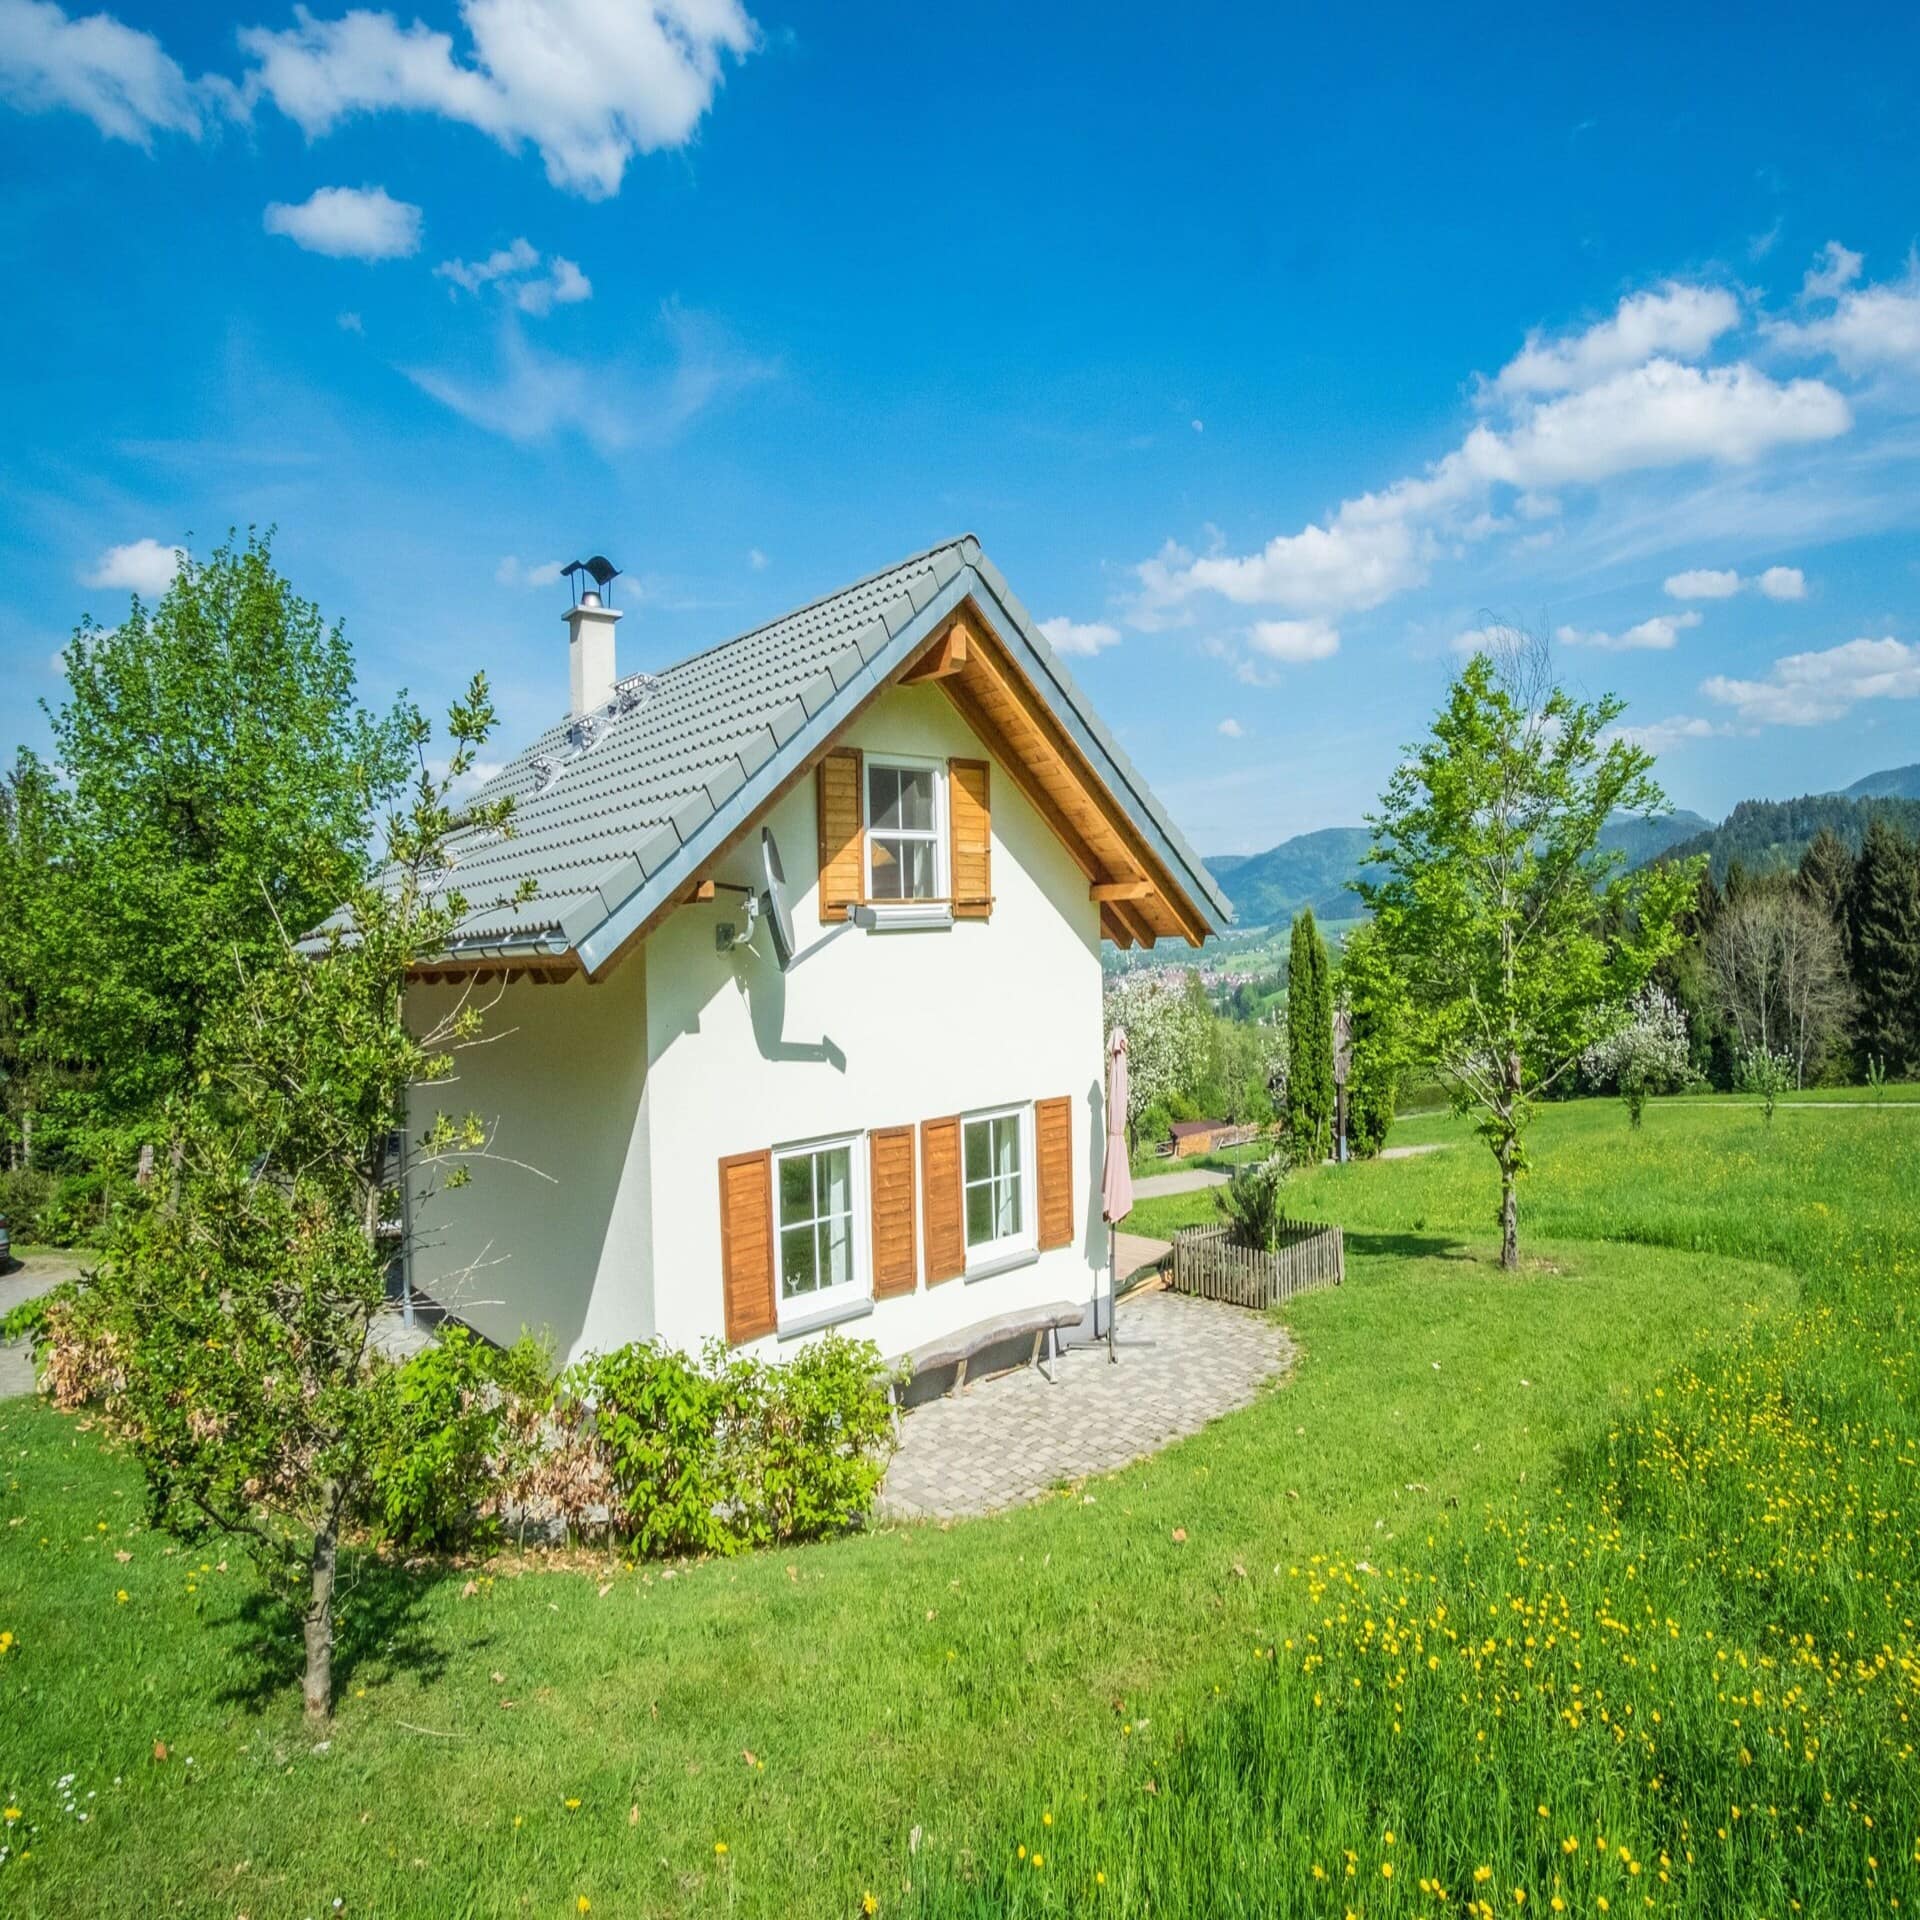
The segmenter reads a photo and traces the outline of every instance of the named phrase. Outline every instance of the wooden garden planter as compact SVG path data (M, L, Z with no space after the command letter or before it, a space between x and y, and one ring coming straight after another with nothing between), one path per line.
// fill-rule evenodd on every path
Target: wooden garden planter
M1258 1308L1270 1307L1304 1292L1341 1284L1344 1278L1344 1245L1341 1227L1287 1219L1282 1222L1279 1247L1272 1253L1240 1242L1231 1226L1192 1227L1175 1231L1168 1281L1170 1290L1236 1305Z

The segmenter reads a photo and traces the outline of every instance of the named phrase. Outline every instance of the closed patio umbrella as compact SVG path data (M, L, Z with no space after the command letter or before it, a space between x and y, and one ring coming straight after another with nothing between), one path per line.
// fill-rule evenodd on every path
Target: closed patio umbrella
M1107 1334L1110 1360L1116 1359L1114 1327L1117 1304L1117 1223L1132 1210L1133 1195L1126 1127L1129 1095L1128 1043L1124 1029L1115 1027L1108 1043L1106 1103L1107 1135L1102 1187L1103 1216L1109 1225L1110 1253L1110 1284Z

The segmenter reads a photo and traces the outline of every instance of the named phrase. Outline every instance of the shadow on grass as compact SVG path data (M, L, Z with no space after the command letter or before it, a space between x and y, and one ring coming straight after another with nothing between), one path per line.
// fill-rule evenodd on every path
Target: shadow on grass
M366 1556L344 1566L336 1607L332 1676L336 1700L356 1678L375 1683L406 1673L428 1684L441 1678L449 1662L445 1636L431 1633L422 1618L431 1592L455 1573L449 1566L403 1568ZM237 1606L231 1622L251 1637L235 1650L236 1673L221 1695L222 1702L258 1710L298 1696L305 1664L299 1611L265 1588L255 1588Z
M1374 1232L1345 1228L1344 1242L1347 1253L1383 1259L1443 1259L1472 1262L1480 1257L1459 1237L1418 1232Z

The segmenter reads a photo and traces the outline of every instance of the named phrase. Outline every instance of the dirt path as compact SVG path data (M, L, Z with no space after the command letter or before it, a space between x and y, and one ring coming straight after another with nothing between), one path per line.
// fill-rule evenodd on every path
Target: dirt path
M15 1264L12 1269L0 1276L0 1314L46 1293L67 1280L78 1276L90 1255L55 1251L34 1254ZM29 1344L23 1341L0 1345L0 1399L33 1393L35 1383Z

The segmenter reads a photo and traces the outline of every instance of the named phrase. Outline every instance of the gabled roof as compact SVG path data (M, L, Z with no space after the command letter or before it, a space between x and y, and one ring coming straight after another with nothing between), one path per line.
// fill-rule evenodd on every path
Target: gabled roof
M867 699L903 674L960 616L1016 673L1029 721L1105 792L1093 796L1115 831L1124 831L1154 878L1156 902L1172 893L1165 925L1115 905L1108 930L1124 941L1176 930L1195 940L1231 921L1231 906L1107 731L974 536L949 541L654 674L629 675L586 730L565 719L548 728L480 791L483 798L514 796L513 831L507 838L470 832L453 843L458 885L469 906L448 957L536 963L569 955L593 974L676 900L789 779L815 760ZM949 691L977 725L988 720L956 686ZM508 905L526 880L532 897Z

